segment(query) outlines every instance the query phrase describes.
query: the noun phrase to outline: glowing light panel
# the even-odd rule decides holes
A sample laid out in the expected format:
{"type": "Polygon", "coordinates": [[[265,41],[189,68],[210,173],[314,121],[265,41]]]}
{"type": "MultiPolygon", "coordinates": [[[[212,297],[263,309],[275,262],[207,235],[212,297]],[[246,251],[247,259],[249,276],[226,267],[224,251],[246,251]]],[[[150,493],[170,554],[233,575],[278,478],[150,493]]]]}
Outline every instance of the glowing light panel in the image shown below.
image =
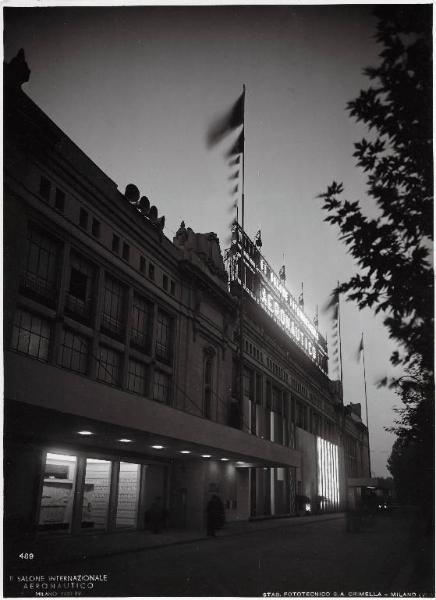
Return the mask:
{"type": "Polygon", "coordinates": [[[322,498],[321,503],[321,508],[324,509],[334,510],[339,508],[340,500],[339,477],[339,461],[338,446],[320,437],[317,437],[317,456],[318,478],[318,495],[322,498]]]}

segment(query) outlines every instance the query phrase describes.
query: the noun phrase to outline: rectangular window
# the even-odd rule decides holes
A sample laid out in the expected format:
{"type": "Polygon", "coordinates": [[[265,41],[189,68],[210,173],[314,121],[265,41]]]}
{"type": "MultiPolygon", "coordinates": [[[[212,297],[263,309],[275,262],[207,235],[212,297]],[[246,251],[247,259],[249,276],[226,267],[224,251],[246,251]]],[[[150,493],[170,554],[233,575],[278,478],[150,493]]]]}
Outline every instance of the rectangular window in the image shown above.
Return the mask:
{"type": "Polygon", "coordinates": [[[120,367],[121,361],[119,353],[107,347],[101,346],[99,352],[97,370],[97,379],[115,386],[119,386],[120,382],[120,367]]]}
{"type": "Polygon", "coordinates": [[[99,459],[87,458],[83,493],[82,510],[82,518],[81,525],[82,529],[90,530],[106,529],[109,506],[111,478],[111,462],[99,459]]]}
{"type": "Polygon", "coordinates": [[[34,357],[43,361],[48,361],[50,340],[50,325],[48,321],[21,309],[17,309],[15,316],[12,335],[11,347],[15,350],[34,357]]]}
{"type": "Polygon", "coordinates": [[[272,389],[272,403],[271,410],[272,410],[278,413],[282,414],[283,411],[282,406],[282,395],[281,390],[273,386],[272,389]]]}
{"type": "Polygon", "coordinates": [[[87,211],[82,208],[80,208],[79,223],[80,227],[87,229],[88,225],[88,221],[89,215],[87,211]]]}
{"type": "Polygon", "coordinates": [[[262,405],[263,389],[262,375],[258,374],[256,374],[256,403],[260,405],[262,405]]]}
{"type": "Polygon", "coordinates": [[[48,453],[47,452],[39,517],[39,529],[43,531],[70,531],[72,520],[75,486],[77,462],[76,456],[48,453]]]}
{"type": "Polygon", "coordinates": [[[166,292],[168,289],[168,277],[165,275],[163,275],[163,281],[162,286],[163,284],[163,288],[166,292]]]}
{"type": "Polygon", "coordinates": [[[88,323],[92,314],[92,293],[96,270],[94,266],[75,252],[72,252],[70,259],[70,280],[65,303],[65,312],[69,315],[82,321],[88,323]]]}
{"type": "Polygon", "coordinates": [[[51,183],[46,177],[42,176],[41,175],[40,182],[39,193],[41,197],[43,197],[46,201],[50,201],[51,183]]]}
{"type": "Polygon", "coordinates": [[[64,329],[61,343],[59,351],[59,365],[66,368],[79,373],[86,374],[88,369],[89,341],[86,337],[70,330],[64,329]]]}
{"type": "Polygon", "coordinates": [[[244,387],[243,388],[244,392],[244,396],[251,400],[255,399],[254,398],[254,377],[253,372],[247,369],[244,369],[243,378],[244,387]]]}
{"type": "Polygon", "coordinates": [[[133,298],[132,313],[131,338],[131,343],[139,348],[148,350],[150,323],[151,322],[152,308],[144,299],[136,294],[135,293],[133,298]]]}
{"type": "Polygon", "coordinates": [[[29,227],[27,235],[27,250],[23,274],[22,287],[28,294],[51,304],[54,302],[56,294],[57,275],[58,257],[60,253],[60,245],[44,233],[34,227],[29,227]]]}
{"type": "Polygon", "coordinates": [[[175,296],[175,282],[173,281],[171,281],[170,286],[170,291],[171,295],[175,296]]]}
{"type": "Polygon", "coordinates": [[[112,252],[119,254],[120,241],[119,237],[115,234],[113,234],[112,243],[112,252]]]}
{"type": "Polygon", "coordinates": [[[108,334],[121,334],[124,326],[124,288],[117,280],[107,275],[105,279],[103,304],[102,323],[102,327],[108,334]]]}
{"type": "Polygon", "coordinates": [[[139,269],[142,274],[144,274],[146,270],[146,262],[144,256],[140,255],[139,269]]]}
{"type": "Polygon", "coordinates": [[[136,527],[137,521],[141,468],[139,464],[120,462],[117,505],[116,520],[116,528],[132,528],[136,527]]]}
{"type": "Polygon", "coordinates": [[[141,363],[131,358],[129,360],[128,373],[128,377],[127,386],[129,390],[140,395],[145,395],[146,391],[146,366],[142,363],[141,363]]]}
{"type": "Polygon", "coordinates": [[[170,404],[170,377],[166,374],[160,371],[156,370],[154,373],[153,396],[153,399],[159,402],[166,404],[170,404]]]}
{"type": "Polygon", "coordinates": [[[95,218],[93,218],[92,223],[92,235],[97,238],[100,238],[101,229],[101,225],[100,221],[95,218]]]}
{"type": "Polygon", "coordinates": [[[149,263],[148,273],[148,277],[152,280],[154,280],[155,276],[155,269],[153,264],[151,263],[149,263]]]}
{"type": "Polygon", "coordinates": [[[130,253],[130,248],[128,244],[124,242],[123,245],[122,258],[127,261],[129,261],[130,253]]]}
{"type": "Polygon", "coordinates": [[[158,311],[157,320],[156,343],[156,356],[160,359],[164,361],[169,362],[171,358],[171,321],[170,317],[161,311],[158,311]]]}
{"type": "Polygon", "coordinates": [[[58,211],[63,212],[64,212],[65,206],[65,197],[66,197],[64,192],[58,188],[56,188],[55,199],[55,207],[58,211]]]}

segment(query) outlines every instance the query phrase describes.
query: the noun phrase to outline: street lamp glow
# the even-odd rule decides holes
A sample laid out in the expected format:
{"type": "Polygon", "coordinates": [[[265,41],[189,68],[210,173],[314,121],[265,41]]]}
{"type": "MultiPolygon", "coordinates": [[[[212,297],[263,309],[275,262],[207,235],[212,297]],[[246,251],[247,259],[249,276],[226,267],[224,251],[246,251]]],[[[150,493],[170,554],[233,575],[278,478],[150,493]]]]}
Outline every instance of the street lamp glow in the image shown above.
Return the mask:
{"type": "Polygon", "coordinates": [[[152,445],[151,447],[154,449],[160,450],[164,448],[164,446],[160,445],[152,445]]]}
{"type": "Polygon", "coordinates": [[[86,436],[93,435],[93,432],[87,430],[84,430],[76,432],[80,435],[86,436]]]}

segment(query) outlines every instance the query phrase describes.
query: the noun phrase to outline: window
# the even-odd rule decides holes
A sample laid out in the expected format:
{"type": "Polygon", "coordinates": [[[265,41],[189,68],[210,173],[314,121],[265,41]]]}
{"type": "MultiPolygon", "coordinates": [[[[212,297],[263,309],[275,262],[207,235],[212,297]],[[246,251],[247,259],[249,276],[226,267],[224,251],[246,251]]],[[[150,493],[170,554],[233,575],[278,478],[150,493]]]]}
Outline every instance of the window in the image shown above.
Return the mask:
{"type": "Polygon", "coordinates": [[[71,527],[73,511],[77,460],[76,456],[72,456],[59,454],[47,453],[46,458],[44,477],[39,516],[39,529],[43,531],[69,531],[71,527]]]}
{"type": "Polygon", "coordinates": [[[171,295],[175,296],[175,282],[173,281],[171,281],[170,286],[170,291],[171,295]]]}
{"type": "Polygon", "coordinates": [[[95,269],[93,265],[76,253],[72,252],[70,259],[70,279],[69,286],[66,297],[65,308],[66,313],[86,323],[89,322],[92,312],[92,298],[93,284],[95,277],[95,269]]]}
{"type": "Polygon", "coordinates": [[[23,289],[29,294],[51,304],[54,303],[56,294],[57,274],[57,263],[60,249],[58,244],[48,236],[36,228],[29,227],[27,237],[27,252],[25,262],[22,284],[23,289]]]}
{"type": "Polygon", "coordinates": [[[41,175],[40,182],[39,193],[41,197],[42,197],[47,201],[49,201],[50,197],[51,187],[51,183],[46,177],[42,176],[41,175]]]}
{"type": "Polygon", "coordinates": [[[101,227],[101,223],[95,218],[93,218],[92,223],[92,235],[97,238],[100,238],[101,227]]]}
{"type": "Polygon", "coordinates": [[[88,368],[89,340],[85,337],[77,333],[70,330],[64,329],[59,352],[59,365],[82,374],[86,374],[88,368]]]}
{"type": "Polygon", "coordinates": [[[15,350],[34,357],[44,361],[48,361],[50,340],[50,325],[48,321],[21,309],[18,309],[15,314],[12,336],[11,348],[15,350]]]}
{"type": "Polygon", "coordinates": [[[148,349],[149,335],[149,326],[151,314],[151,306],[141,297],[134,293],[132,311],[131,342],[134,345],[144,349],[148,349]]]}
{"type": "Polygon", "coordinates": [[[88,225],[88,220],[89,216],[87,211],[82,208],[80,208],[79,223],[80,227],[87,229],[88,225]]]}
{"type": "Polygon", "coordinates": [[[111,480],[111,461],[90,458],[86,458],[86,465],[82,505],[82,518],[81,525],[82,529],[106,529],[107,525],[107,519],[109,508],[111,480]]]}
{"type": "Polygon", "coordinates": [[[129,360],[128,373],[127,388],[131,391],[141,395],[144,395],[146,392],[146,366],[142,363],[141,363],[131,358],[129,360]]]}
{"type": "Polygon", "coordinates": [[[144,256],[141,255],[140,257],[139,268],[140,272],[143,274],[145,273],[146,267],[146,262],[144,256]]]}
{"type": "Polygon", "coordinates": [[[56,188],[55,199],[55,207],[58,211],[63,212],[64,212],[65,204],[65,197],[66,197],[64,192],[58,188],[56,188]]]}
{"type": "Polygon", "coordinates": [[[313,412],[312,415],[312,433],[316,435],[318,435],[321,433],[320,430],[320,419],[319,415],[315,412],[313,412]]]}
{"type": "Polygon", "coordinates": [[[163,284],[163,288],[166,292],[168,289],[168,277],[165,275],[163,275],[162,286],[163,284]]]}
{"type": "Polygon", "coordinates": [[[203,389],[203,415],[207,418],[211,418],[212,406],[213,380],[213,357],[212,352],[209,351],[205,356],[204,361],[203,389]]]}
{"type": "Polygon", "coordinates": [[[119,353],[106,347],[100,346],[99,353],[97,371],[97,379],[104,382],[117,386],[120,384],[120,364],[121,362],[119,353]]]}
{"type": "Polygon", "coordinates": [[[262,395],[263,397],[262,390],[263,386],[262,381],[262,375],[257,373],[256,376],[256,403],[260,405],[262,405],[262,395]]]}
{"type": "Polygon", "coordinates": [[[137,522],[138,504],[140,485],[140,480],[141,468],[139,464],[120,462],[119,475],[116,520],[116,527],[130,528],[134,528],[137,522]]]}
{"type": "Polygon", "coordinates": [[[272,410],[278,413],[282,414],[283,410],[282,409],[282,395],[281,390],[273,386],[272,389],[272,401],[271,410],[272,410]]]}
{"type": "Polygon", "coordinates": [[[161,311],[158,311],[157,320],[156,343],[156,356],[160,359],[164,361],[169,362],[171,358],[171,321],[170,317],[161,311]]]}
{"type": "Polygon", "coordinates": [[[255,399],[254,398],[254,379],[253,372],[247,369],[244,369],[243,378],[243,384],[244,396],[251,400],[255,399]]]}
{"type": "Polygon", "coordinates": [[[154,373],[153,399],[157,401],[165,404],[169,404],[170,398],[170,379],[168,375],[160,371],[156,370],[154,373]]]}
{"type": "Polygon", "coordinates": [[[112,243],[112,250],[113,252],[118,254],[119,252],[120,241],[119,237],[115,234],[113,234],[112,243]]]}
{"type": "Polygon", "coordinates": [[[148,273],[148,277],[152,280],[154,280],[155,276],[155,268],[153,264],[151,263],[149,263],[148,273]]]}
{"type": "Polygon", "coordinates": [[[307,428],[306,417],[306,408],[302,403],[298,402],[296,404],[296,425],[301,428],[305,429],[307,428]]]}
{"type": "Polygon", "coordinates": [[[127,261],[129,260],[130,252],[130,248],[128,244],[124,242],[123,245],[122,258],[127,261]]]}
{"type": "Polygon", "coordinates": [[[104,287],[103,312],[102,315],[102,329],[109,333],[116,334],[121,334],[124,326],[124,288],[119,282],[110,276],[106,276],[104,287]]]}

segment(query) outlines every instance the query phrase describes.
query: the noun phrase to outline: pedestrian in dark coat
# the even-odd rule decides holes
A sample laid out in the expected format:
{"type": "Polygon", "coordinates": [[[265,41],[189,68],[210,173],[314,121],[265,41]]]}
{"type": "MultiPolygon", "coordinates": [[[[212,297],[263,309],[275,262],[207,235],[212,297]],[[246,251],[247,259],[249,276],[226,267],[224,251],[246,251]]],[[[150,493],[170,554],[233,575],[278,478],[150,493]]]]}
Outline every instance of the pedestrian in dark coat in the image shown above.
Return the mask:
{"type": "Polygon", "coordinates": [[[146,518],[150,525],[152,532],[156,534],[160,533],[165,524],[166,516],[166,511],[163,506],[161,497],[156,497],[152,504],[150,509],[147,511],[146,518]]]}
{"type": "Polygon", "coordinates": [[[224,506],[220,498],[215,494],[214,494],[209,501],[207,505],[207,535],[214,537],[216,536],[215,531],[223,526],[225,522],[225,515],[224,506]]]}

